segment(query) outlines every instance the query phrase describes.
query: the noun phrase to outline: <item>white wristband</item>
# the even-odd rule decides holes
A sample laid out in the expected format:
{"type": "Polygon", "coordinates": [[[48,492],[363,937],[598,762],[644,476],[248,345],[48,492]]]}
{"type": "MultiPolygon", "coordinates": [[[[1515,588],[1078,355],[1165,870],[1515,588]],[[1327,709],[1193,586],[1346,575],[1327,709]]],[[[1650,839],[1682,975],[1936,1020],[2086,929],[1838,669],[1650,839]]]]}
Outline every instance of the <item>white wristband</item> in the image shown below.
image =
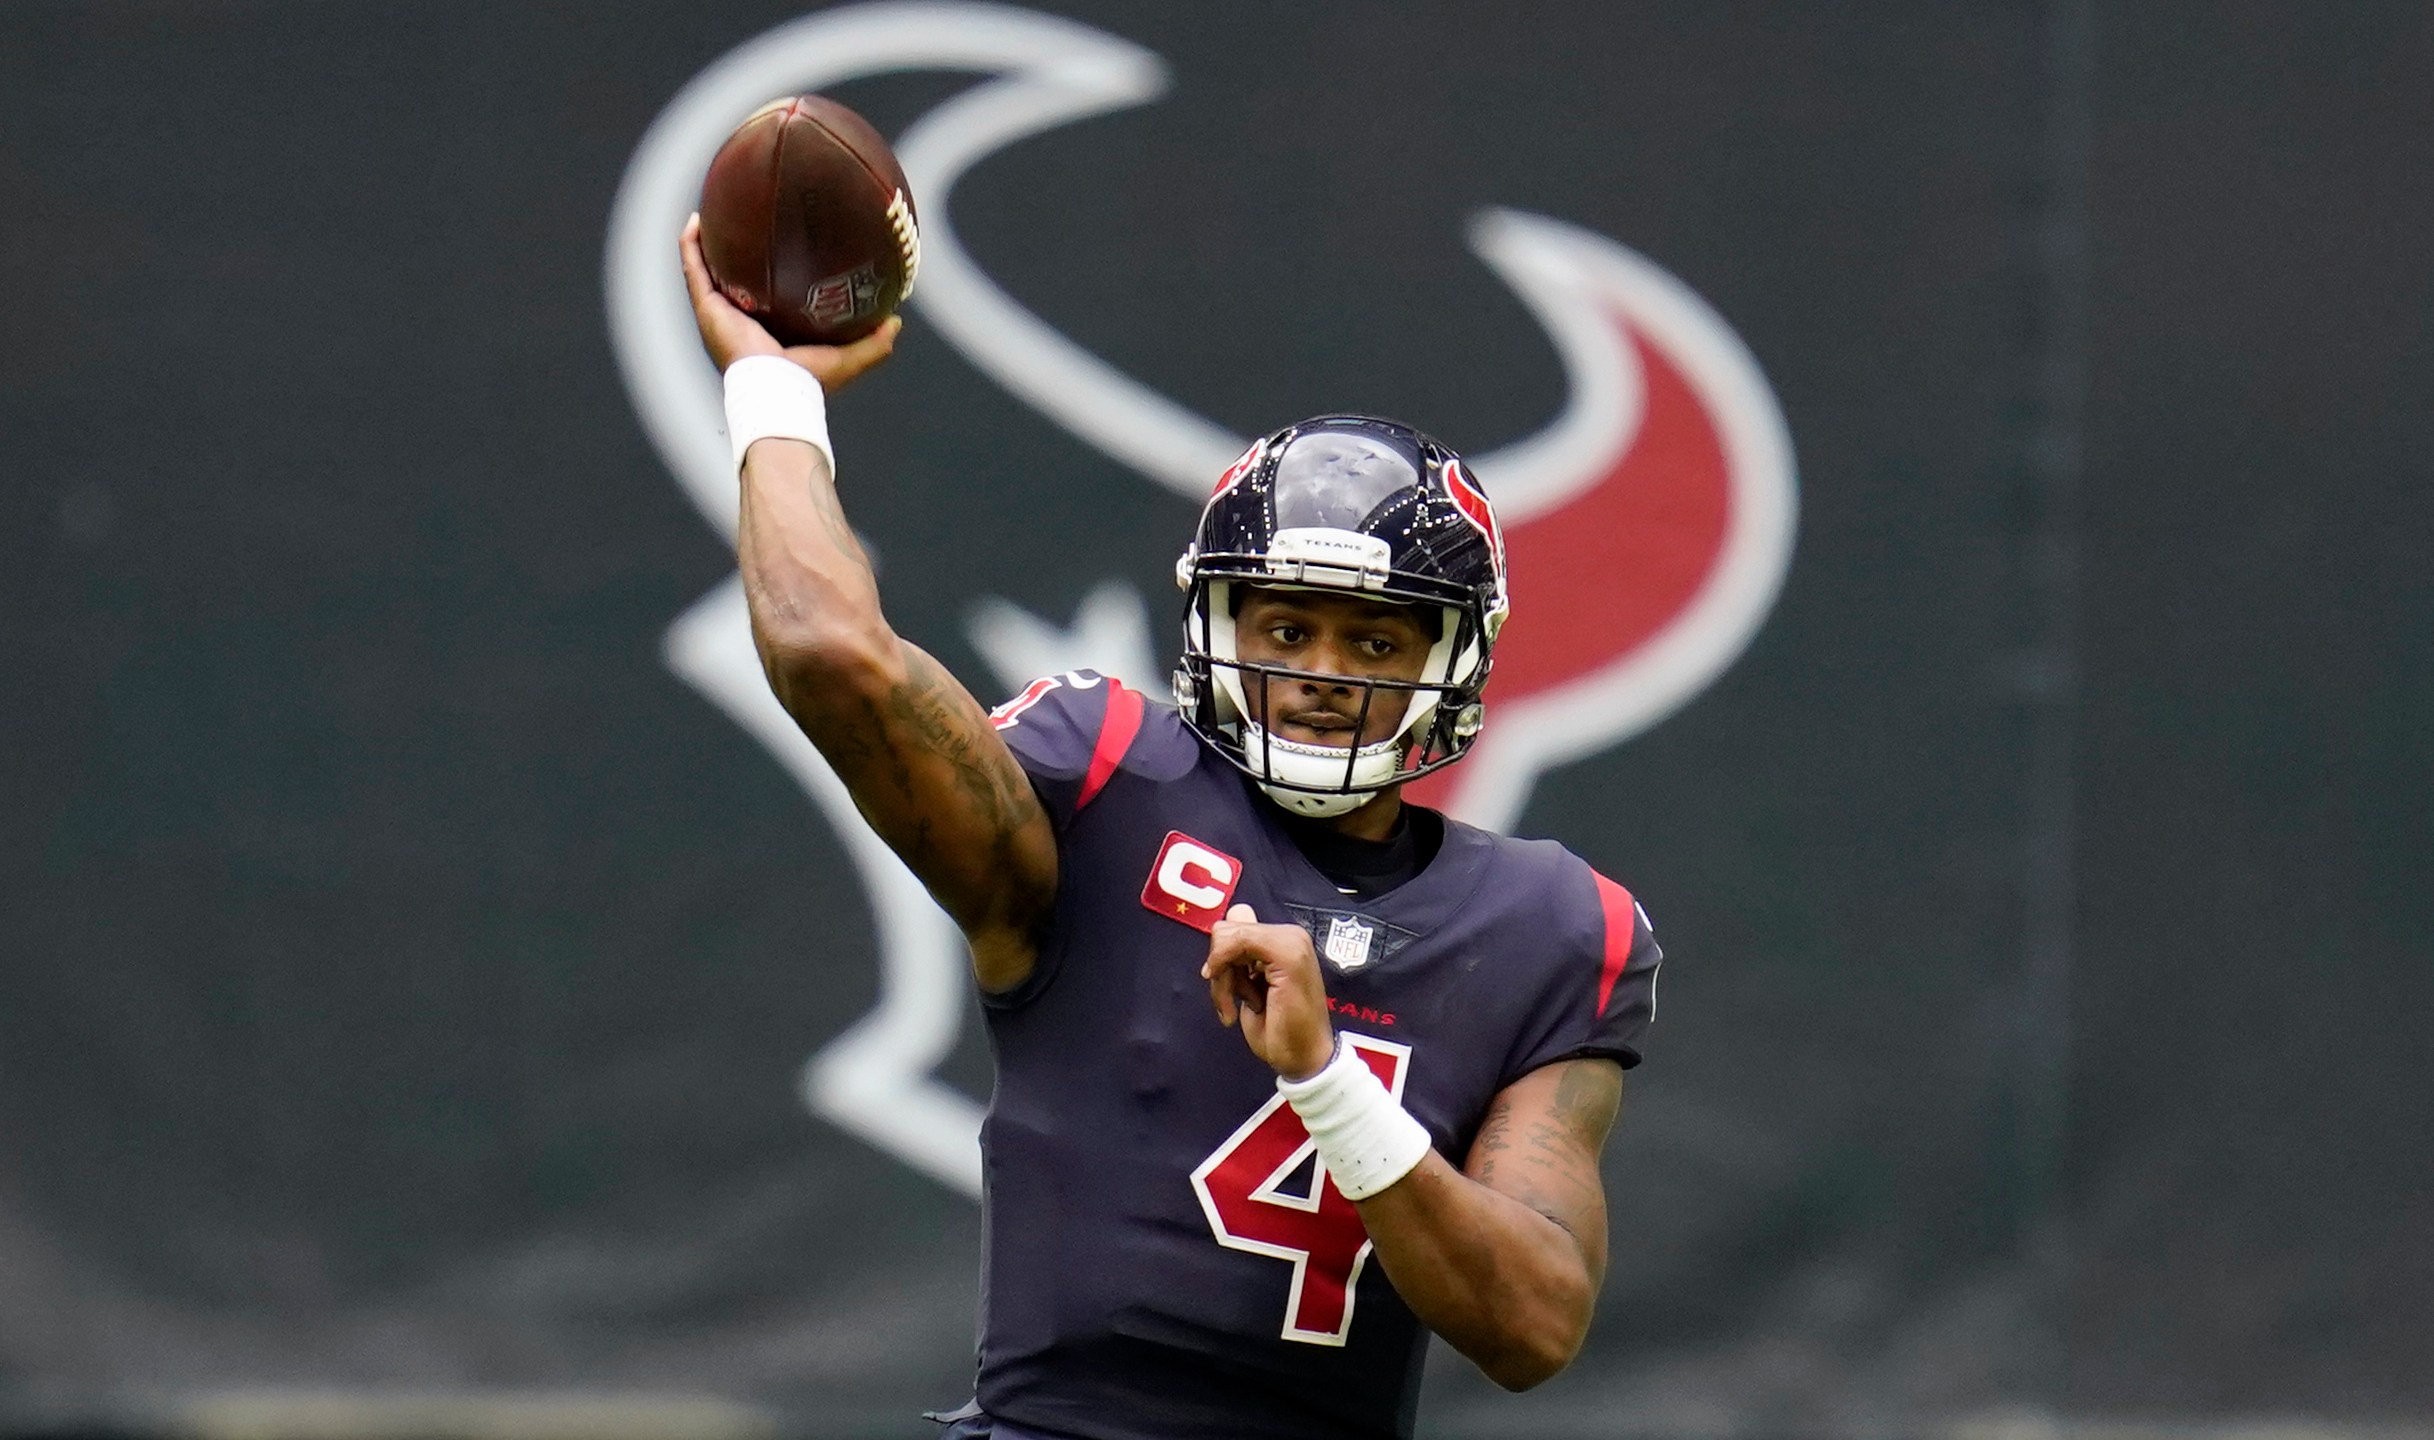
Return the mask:
{"type": "Polygon", "coordinates": [[[1298,1082],[1279,1077],[1277,1088],[1301,1119],[1316,1145],[1318,1158],[1346,1198],[1361,1201],[1393,1185],[1421,1163],[1433,1146],[1426,1128],[1400,1106],[1354,1047],[1339,1038],[1336,1054],[1317,1074],[1298,1082]]]}
{"type": "Polygon", "coordinates": [[[834,478],[835,458],[826,423],[824,393],[818,381],[805,369],[779,355],[755,355],[736,360],[724,373],[724,407],[735,465],[740,472],[748,448],[760,439],[783,438],[807,442],[820,452],[834,478]]]}

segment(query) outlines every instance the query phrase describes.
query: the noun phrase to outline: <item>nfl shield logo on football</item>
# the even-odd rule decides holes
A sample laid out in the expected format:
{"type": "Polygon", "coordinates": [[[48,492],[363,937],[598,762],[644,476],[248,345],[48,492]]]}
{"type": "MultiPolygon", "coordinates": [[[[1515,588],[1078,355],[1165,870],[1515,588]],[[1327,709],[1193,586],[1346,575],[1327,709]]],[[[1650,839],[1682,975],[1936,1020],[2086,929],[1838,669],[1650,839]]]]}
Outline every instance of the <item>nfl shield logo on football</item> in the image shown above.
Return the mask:
{"type": "Polygon", "coordinates": [[[873,266],[864,265],[852,271],[817,281],[808,292],[805,308],[816,322],[829,324],[860,316],[877,305],[879,284],[873,266]]]}
{"type": "Polygon", "coordinates": [[[1360,968],[1369,962],[1376,926],[1355,917],[1338,915],[1330,916],[1323,947],[1327,959],[1339,968],[1348,971],[1360,968]]]}

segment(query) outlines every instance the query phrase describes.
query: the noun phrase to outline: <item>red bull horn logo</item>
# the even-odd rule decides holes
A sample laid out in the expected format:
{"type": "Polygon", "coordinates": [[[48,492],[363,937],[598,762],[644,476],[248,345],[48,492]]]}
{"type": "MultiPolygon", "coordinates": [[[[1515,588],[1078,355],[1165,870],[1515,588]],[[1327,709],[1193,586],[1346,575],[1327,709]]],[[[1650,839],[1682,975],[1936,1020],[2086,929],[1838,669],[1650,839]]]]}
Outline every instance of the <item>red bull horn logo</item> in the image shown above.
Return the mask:
{"type": "MultiPolygon", "coordinates": [[[[1464,762],[1415,786],[1414,797],[1491,829],[1515,823],[1539,774],[1628,739],[1690,701],[1736,659],[1771,609],[1790,559],[1796,504],[1792,450],[1776,400],[1742,341],[1708,305],[1668,272],[1614,240],[1546,216],[1492,208],[1470,222],[1469,243],[1541,323],[1568,376],[1560,409],[1541,432],[1473,459],[1502,524],[1475,515],[1510,558],[1512,619],[1500,638],[1483,737],[1464,762]]],[[[649,128],[630,163],[612,214],[604,277],[613,342],[630,395],[654,444],[714,530],[731,537],[738,503],[715,375],[698,346],[670,249],[710,158],[731,127],[769,97],[901,71],[959,70],[989,77],[918,118],[895,142],[925,215],[919,319],[1039,415],[1196,506],[1248,461],[1244,439],[1117,370],[1014,301],[961,247],[949,201],[957,180],[977,163],[1030,135],[1154,100],[1168,85],[1165,63],[1144,48],[1077,22],[1004,5],[891,1],[825,10],[774,29],[726,54],[687,85],[649,128]]],[[[818,1113],[946,1184],[978,1196],[978,1104],[932,1075],[963,1024],[964,948],[950,921],[860,820],[845,789],[768,693],[750,640],[741,588],[732,578],[671,625],[665,648],[671,668],[765,744],[838,830],[870,898],[881,954],[881,997],[874,1010],[814,1054],[803,1073],[806,1102],[818,1113]]],[[[1173,653],[1152,643],[1143,598],[1115,581],[1093,593],[1069,628],[995,598],[979,600],[971,636],[1008,691],[1041,674],[1089,667],[1157,694],[1173,653]]]]}

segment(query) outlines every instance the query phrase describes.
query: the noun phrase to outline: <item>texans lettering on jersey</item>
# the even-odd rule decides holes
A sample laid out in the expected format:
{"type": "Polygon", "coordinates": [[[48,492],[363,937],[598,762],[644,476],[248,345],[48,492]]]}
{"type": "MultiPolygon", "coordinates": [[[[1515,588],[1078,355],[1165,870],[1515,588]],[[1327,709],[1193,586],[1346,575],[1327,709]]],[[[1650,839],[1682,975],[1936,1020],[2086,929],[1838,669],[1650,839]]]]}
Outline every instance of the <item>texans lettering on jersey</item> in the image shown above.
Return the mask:
{"type": "Polygon", "coordinates": [[[1035,683],[996,712],[996,723],[1048,809],[1058,836],[1061,880],[1052,925],[1032,976],[1011,992],[983,997],[999,1075],[982,1138],[988,1194],[977,1400],[1004,1430],[1103,1440],[1221,1440],[1410,1435],[1427,1336],[1372,1258],[1357,1210],[1329,1181],[1267,1067],[1214,1018],[1200,971],[1214,918],[1235,902],[1313,929],[1337,1027],[1458,1166],[1497,1092],[1539,1066],[1581,1055],[1638,1063],[1661,955],[1632,896],[1553,842],[1513,840],[1448,820],[1442,845],[1422,873],[1380,897],[1350,899],[1310,865],[1277,822],[1280,812],[1165,708],[1111,679],[1081,672],[1035,683]]]}

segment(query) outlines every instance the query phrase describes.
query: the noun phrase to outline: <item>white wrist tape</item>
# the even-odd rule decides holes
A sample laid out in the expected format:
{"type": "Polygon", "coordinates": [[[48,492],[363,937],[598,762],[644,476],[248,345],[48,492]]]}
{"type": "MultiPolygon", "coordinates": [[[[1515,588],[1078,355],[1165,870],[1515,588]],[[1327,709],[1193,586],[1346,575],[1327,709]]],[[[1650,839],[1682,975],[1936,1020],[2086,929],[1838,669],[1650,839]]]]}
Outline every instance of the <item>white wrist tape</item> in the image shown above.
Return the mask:
{"type": "Polygon", "coordinates": [[[1424,1159],[1432,1147],[1427,1129],[1399,1105],[1354,1047],[1339,1039],[1335,1056],[1315,1075],[1300,1082],[1279,1078],[1277,1088],[1299,1116],[1316,1144],[1318,1157],[1344,1196],[1357,1202],[1398,1182],[1424,1159]]]}
{"type": "Polygon", "coordinates": [[[751,355],[733,362],[724,373],[724,407],[735,465],[740,473],[746,451],[760,439],[783,438],[808,442],[820,452],[835,477],[835,459],[825,417],[825,395],[818,381],[804,368],[778,355],[751,355]]]}

